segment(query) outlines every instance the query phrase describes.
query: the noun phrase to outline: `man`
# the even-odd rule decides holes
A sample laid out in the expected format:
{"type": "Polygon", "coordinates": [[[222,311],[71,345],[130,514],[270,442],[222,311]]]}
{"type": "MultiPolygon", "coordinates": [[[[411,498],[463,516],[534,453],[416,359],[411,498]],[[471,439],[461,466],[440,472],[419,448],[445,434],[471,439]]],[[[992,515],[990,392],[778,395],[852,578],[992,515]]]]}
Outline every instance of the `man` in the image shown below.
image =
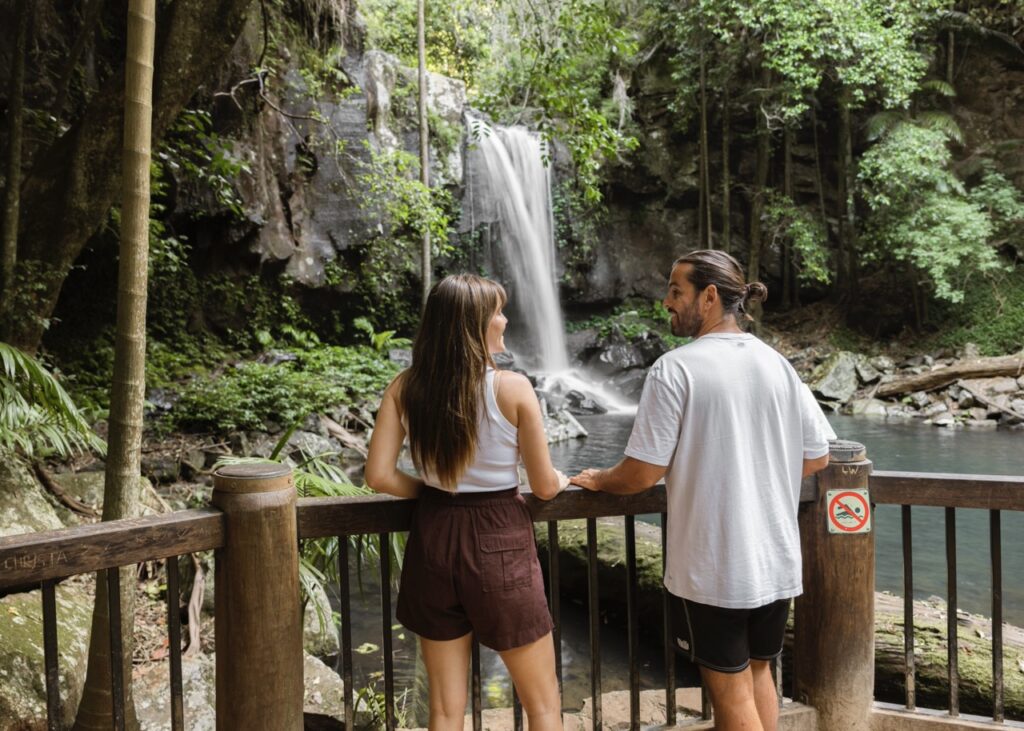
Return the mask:
{"type": "Polygon", "coordinates": [[[640,493],[665,476],[668,510],[665,585],[671,595],[675,647],[699,666],[715,712],[717,729],[776,729],[778,709],[769,663],[780,653],[791,598],[803,592],[797,513],[801,478],[823,469],[828,463],[829,440],[836,437],[807,387],[782,355],[740,328],[750,302],[763,300],[768,292],[762,283],[747,284],[737,260],[718,250],[699,250],[678,259],[673,266],[664,305],[671,314],[672,333],[695,340],[662,356],[649,371],[624,460],[608,470],[585,470],[570,481],[588,489],[619,494],[640,493]]]}

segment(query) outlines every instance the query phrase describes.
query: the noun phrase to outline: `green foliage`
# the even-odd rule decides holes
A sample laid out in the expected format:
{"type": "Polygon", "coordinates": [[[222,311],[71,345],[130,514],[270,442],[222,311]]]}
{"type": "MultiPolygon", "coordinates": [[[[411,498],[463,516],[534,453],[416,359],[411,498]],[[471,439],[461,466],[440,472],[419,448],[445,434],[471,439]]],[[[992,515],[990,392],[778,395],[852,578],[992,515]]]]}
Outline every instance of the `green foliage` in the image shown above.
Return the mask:
{"type": "Polygon", "coordinates": [[[0,342],[0,360],[4,369],[0,373],[0,453],[19,453],[28,457],[43,456],[53,453],[66,458],[83,449],[105,453],[105,444],[92,430],[72,400],[54,376],[35,359],[10,345],[0,342]]]}
{"type": "Polygon", "coordinates": [[[171,419],[180,428],[225,431],[262,428],[269,421],[290,426],[312,413],[321,413],[334,408],[377,398],[400,368],[368,347],[324,347],[308,350],[292,349],[283,351],[284,356],[292,359],[273,365],[255,361],[243,362],[215,376],[196,379],[187,385],[171,413],[171,419]]]}
{"type": "Polygon", "coordinates": [[[210,193],[218,205],[240,219],[244,214],[243,206],[235,187],[236,180],[242,174],[251,172],[248,163],[233,152],[231,144],[214,131],[211,113],[203,109],[187,109],[179,115],[156,152],[156,164],[166,167],[168,171],[210,193]]]}
{"type": "Polygon", "coordinates": [[[832,276],[829,266],[829,256],[825,232],[819,219],[805,209],[797,206],[786,196],[770,190],[764,210],[765,228],[767,240],[779,248],[784,243],[789,245],[794,255],[793,260],[797,267],[798,275],[802,281],[828,283],[832,276]]]}
{"type": "Polygon", "coordinates": [[[567,323],[567,331],[574,332],[591,328],[596,330],[601,338],[606,338],[616,331],[628,340],[635,340],[650,334],[655,334],[662,338],[671,348],[690,342],[690,338],[676,336],[671,333],[669,326],[671,316],[661,301],[654,301],[649,303],[628,301],[614,309],[610,315],[592,317],[584,320],[567,323]]]}
{"type": "Polygon", "coordinates": [[[928,336],[920,345],[922,352],[940,347],[959,348],[969,343],[976,343],[982,355],[998,355],[1019,352],[1024,342],[1024,266],[1019,265],[1007,272],[997,272],[989,277],[976,279],[966,289],[962,302],[955,305],[941,302],[932,310],[929,325],[938,330],[937,334],[928,336]]]}
{"type": "Polygon", "coordinates": [[[876,259],[890,258],[910,263],[933,288],[937,298],[954,302],[962,301],[967,280],[972,273],[992,271],[999,266],[995,251],[989,244],[993,231],[992,221],[983,209],[970,200],[962,184],[950,170],[951,156],[941,132],[911,124],[898,126],[863,156],[859,173],[861,191],[872,213],[867,223],[866,238],[869,244],[868,255],[876,259]]]}
{"type": "Polygon", "coordinates": [[[982,178],[980,183],[969,190],[968,197],[971,202],[989,215],[993,228],[993,246],[1008,244],[1024,250],[1024,195],[997,170],[991,162],[986,160],[982,164],[982,178]]]}
{"type": "Polygon", "coordinates": [[[417,303],[405,296],[412,281],[419,278],[422,237],[429,230],[433,259],[451,253],[450,224],[454,203],[449,192],[441,188],[428,188],[418,179],[419,161],[415,156],[402,150],[382,151],[374,149],[367,143],[371,161],[364,166],[358,177],[362,198],[359,204],[378,221],[377,227],[371,230],[361,252],[363,257],[357,272],[357,291],[368,305],[370,318],[378,323],[387,323],[399,329],[412,328],[418,313],[417,303]]]}
{"type": "Polygon", "coordinates": [[[637,146],[637,139],[619,129],[603,111],[609,77],[625,71],[638,49],[628,10],[618,3],[601,0],[540,0],[525,7],[513,0],[495,3],[497,17],[493,56],[495,61],[480,76],[481,84],[473,103],[503,122],[518,122],[529,118],[551,143],[555,138],[567,145],[576,168],[575,175],[587,201],[599,202],[602,164],[637,146]]]}
{"type": "MultiPolygon", "coordinates": [[[[428,4],[425,17],[426,57],[427,66],[430,70],[462,80],[471,88],[475,86],[480,67],[491,60],[491,37],[488,31],[496,21],[497,4],[475,0],[446,0],[446,2],[428,4]]],[[[359,5],[360,13],[366,22],[368,47],[387,51],[395,55],[407,66],[416,67],[418,63],[417,44],[417,0],[362,0],[359,5]]]]}
{"type": "Polygon", "coordinates": [[[354,327],[366,334],[374,350],[379,353],[384,353],[393,348],[405,348],[411,346],[411,340],[407,338],[395,337],[396,331],[390,330],[380,332],[376,332],[373,326],[367,318],[363,317],[358,317],[353,322],[354,327]]]}

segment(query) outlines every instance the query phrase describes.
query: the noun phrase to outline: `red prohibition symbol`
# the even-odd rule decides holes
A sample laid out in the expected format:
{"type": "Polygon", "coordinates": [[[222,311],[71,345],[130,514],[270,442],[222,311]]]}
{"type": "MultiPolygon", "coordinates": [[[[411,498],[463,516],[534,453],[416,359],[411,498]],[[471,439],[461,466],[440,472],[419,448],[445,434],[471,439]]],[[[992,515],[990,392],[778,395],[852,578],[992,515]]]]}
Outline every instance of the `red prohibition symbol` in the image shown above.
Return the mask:
{"type": "Polygon", "coordinates": [[[867,523],[870,513],[870,508],[864,496],[857,492],[847,491],[835,495],[829,505],[829,518],[835,528],[844,532],[856,532],[861,530],[867,523]],[[853,521],[853,525],[845,525],[838,520],[841,513],[845,513],[853,521]]]}

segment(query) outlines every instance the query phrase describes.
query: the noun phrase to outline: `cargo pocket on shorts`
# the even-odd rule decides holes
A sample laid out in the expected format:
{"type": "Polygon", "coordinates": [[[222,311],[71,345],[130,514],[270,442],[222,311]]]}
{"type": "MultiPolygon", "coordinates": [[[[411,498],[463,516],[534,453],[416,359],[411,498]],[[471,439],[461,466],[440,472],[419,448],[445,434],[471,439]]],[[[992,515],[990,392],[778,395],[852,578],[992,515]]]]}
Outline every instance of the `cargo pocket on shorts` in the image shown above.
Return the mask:
{"type": "Polygon", "coordinates": [[[514,589],[530,585],[532,567],[528,550],[533,540],[532,527],[525,530],[521,528],[509,530],[479,534],[479,543],[481,558],[482,587],[484,592],[491,592],[514,589]]]}

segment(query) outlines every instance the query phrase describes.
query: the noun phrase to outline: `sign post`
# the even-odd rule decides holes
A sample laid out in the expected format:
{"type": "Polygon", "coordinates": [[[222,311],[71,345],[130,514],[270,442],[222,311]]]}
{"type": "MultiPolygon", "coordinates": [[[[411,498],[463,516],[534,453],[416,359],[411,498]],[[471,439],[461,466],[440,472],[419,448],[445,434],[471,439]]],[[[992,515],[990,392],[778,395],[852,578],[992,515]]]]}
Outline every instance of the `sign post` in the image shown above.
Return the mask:
{"type": "Polygon", "coordinates": [[[817,708],[819,728],[869,731],[874,686],[874,538],[868,482],[871,467],[862,444],[844,441],[831,444],[829,467],[819,473],[816,500],[801,505],[799,518],[803,559],[803,594],[795,601],[794,666],[794,698],[817,708]]]}

